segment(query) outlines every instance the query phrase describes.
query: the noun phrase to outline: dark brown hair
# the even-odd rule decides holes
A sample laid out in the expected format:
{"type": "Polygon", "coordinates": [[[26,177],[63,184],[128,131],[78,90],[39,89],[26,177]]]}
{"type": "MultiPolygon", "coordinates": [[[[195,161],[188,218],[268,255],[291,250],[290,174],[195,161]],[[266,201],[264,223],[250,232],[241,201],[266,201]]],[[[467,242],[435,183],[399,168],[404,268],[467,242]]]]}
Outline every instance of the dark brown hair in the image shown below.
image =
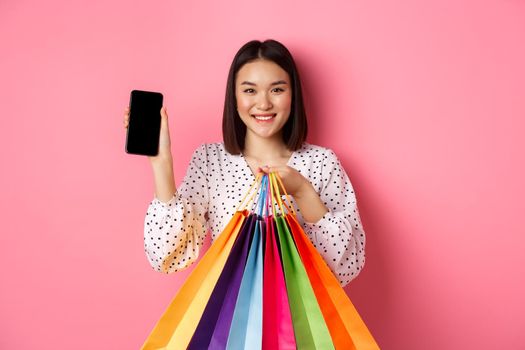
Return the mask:
{"type": "Polygon", "coordinates": [[[227,151],[232,154],[238,154],[242,152],[245,146],[246,126],[241,119],[237,111],[237,103],[235,93],[235,81],[237,73],[241,68],[245,64],[258,59],[263,59],[271,61],[277,64],[289,74],[292,92],[290,116],[283,128],[283,140],[289,150],[295,151],[301,147],[307,136],[307,120],[303,101],[301,85],[299,74],[292,56],[286,47],[276,40],[269,39],[262,42],[257,40],[250,41],[243,45],[236,54],[230,67],[227,82],[222,127],[224,144],[227,151]]]}

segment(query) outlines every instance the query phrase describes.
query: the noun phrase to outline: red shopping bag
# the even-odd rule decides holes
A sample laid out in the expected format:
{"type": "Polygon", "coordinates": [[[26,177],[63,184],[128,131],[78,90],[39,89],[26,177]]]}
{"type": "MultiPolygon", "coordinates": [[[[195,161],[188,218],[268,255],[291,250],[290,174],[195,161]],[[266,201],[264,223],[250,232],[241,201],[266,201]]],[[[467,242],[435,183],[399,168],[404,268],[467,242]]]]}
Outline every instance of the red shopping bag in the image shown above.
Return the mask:
{"type": "Polygon", "coordinates": [[[264,350],[273,350],[296,349],[296,345],[294,332],[282,266],[276,240],[275,223],[272,216],[267,216],[265,219],[266,226],[263,285],[263,341],[262,346],[264,350]]]}

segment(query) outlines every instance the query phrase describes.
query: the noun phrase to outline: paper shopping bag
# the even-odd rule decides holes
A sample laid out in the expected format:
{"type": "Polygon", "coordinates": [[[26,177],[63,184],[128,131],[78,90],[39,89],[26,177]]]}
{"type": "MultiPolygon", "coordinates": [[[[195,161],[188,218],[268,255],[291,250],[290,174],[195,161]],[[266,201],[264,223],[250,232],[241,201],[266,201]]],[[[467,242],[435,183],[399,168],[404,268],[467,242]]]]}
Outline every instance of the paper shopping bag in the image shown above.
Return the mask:
{"type": "Polygon", "coordinates": [[[281,261],[276,239],[276,228],[273,216],[268,216],[265,218],[266,226],[266,231],[264,264],[263,323],[263,339],[262,348],[265,350],[292,350],[297,348],[296,344],[290,309],[281,261]]]}
{"type": "Polygon", "coordinates": [[[274,219],[276,223],[277,231],[281,249],[281,254],[287,290],[294,330],[296,337],[296,341],[298,349],[334,349],[331,337],[317,301],[304,267],[302,264],[284,217],[277,215],[274,219]]]}
{"type": "MultiPolygon", "coordinates": [[[[288,209],[284,217],[300,256],[301,261],[304,266],[327,325],[333,342],[336,349],[363,350],[380,349],[342,287],[320,254],[310,241],[298,221],[293,207],[284,206],[288,209]]],[[[288,196],[280,178],[274,173],[271,182],[276,193],[278,201],[280,201],[280,188],[288,196]]],[[[284,208],[281,203],[282,212],[284,208]]]]}
{"type": "Polygon", "coordinates": [[[230,253],[227,261],[204,310],[197,328],[192,337],[188,350],[214,349],[225,349],[235,306],[252,237],[256,221],[256,214],[251,213],[246,220],[230,253]]]}
{"type": "Polygon", "coordinates": [[[250,213],[246,208],[248,203],[253,199],[256,193],[252,191],[262,176],[258,175],[248,191],[243,198],[232,218],[204,255],[182,286],[177,294],[161,317],[140,349],[147,350],[165,349],[170,350],[185,350],[188,346],[204,312],[210,297],[220,276],[239,233],[242,227],[246,226],[246,220],[250,213]]]}
{"type": "Polygon", "coordinates": [[[263,288],[262,284],[263,274],[263,258],[262,237],[261,233],[265,227],[263,219],[258,214],[255,228],[255,232],[252,241],[241,284],[240,289],[235,308],[227,343],[227,349],[261,349],[262,345],[262,314],[263,288]]]}
{"type": "Polygon", "coordinates": [[[302,261],[305,267],[329,330],[336,349],[361,350],[377,350],[379,347],[339,282],[322,257],[310,241],[294,215],[286,214],[286,221],[289,226],[302,261]]]}
{"type": "Polygon", "coordinates": [[[189,342],[195,330],[209,298],[220,275],[241,227],[250,212],[246,210],[236,212],[226,227],[199,262],[159,320],[141,348],[147,350],[167,349],[171,350],[186,349],[189,342]]]}

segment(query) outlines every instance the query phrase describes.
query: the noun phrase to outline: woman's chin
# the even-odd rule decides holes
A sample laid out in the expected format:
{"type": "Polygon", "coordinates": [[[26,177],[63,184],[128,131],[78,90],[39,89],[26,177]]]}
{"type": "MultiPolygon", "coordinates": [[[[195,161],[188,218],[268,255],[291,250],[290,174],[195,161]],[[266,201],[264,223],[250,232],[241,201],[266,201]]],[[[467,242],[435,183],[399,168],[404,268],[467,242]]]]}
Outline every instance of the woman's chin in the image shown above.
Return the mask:
{"type": "Polygon", "coordinates": [[[275,138],[277,136],[277,132],[276,132],[273,130],[251,130],[252,135],[258,138],[269,139],[275,138]]]}

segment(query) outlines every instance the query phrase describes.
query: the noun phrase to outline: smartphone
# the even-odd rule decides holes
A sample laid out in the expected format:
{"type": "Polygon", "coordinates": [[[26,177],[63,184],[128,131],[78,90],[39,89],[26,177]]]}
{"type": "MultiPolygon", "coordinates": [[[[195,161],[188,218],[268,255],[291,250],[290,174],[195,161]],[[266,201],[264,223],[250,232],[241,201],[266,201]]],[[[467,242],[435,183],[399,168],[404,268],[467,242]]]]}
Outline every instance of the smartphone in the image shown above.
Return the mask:
{"type": "Polygon", "coordinates": [[[160,111],[163,105],[163,94],[156,92],[137,90],[132,90],[130,96],[130,100],[129,105],[130,109],[129,120],[126,137],[126,144],[125,149],[127,153],[132,154],[154,156],[158,154],[161,119],[160,111]]]}

